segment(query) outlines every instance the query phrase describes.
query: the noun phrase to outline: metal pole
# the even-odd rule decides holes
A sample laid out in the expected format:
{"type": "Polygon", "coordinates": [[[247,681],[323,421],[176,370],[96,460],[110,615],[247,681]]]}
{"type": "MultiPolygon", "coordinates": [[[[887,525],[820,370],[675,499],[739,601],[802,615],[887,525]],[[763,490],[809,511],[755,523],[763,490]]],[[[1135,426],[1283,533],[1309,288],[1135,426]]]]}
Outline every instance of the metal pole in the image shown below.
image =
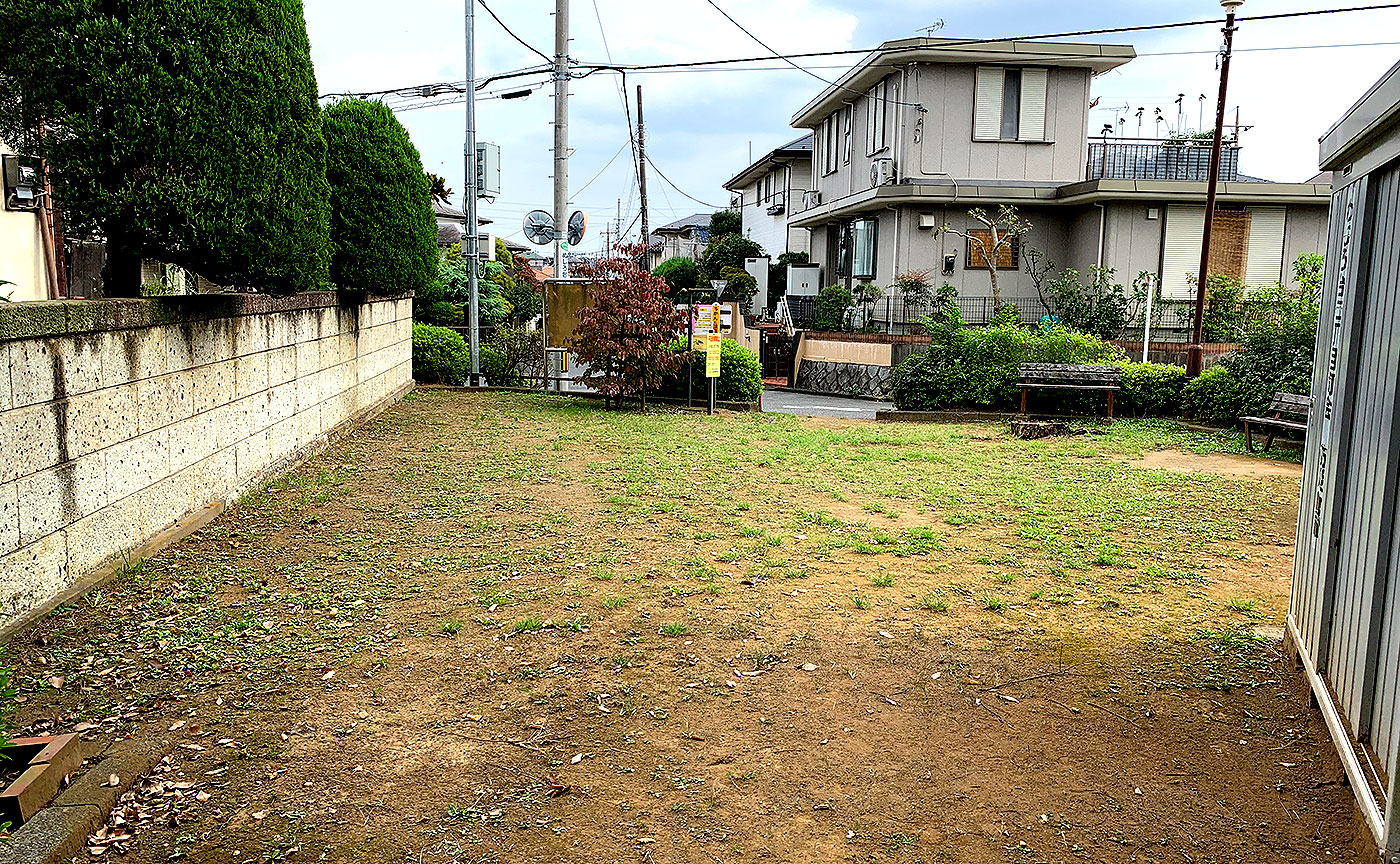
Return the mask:
{"type": "Polygon", "coordinates": [[[466,233],[463,244],[463,252],[468,272],[468,323],[471,366],[468,384],[475,387],[481,385],[480,368],[478,278],[479,263],[481,255],[479,246],[478,194],[476,146],[474,11],[475,0],[465,0],[465,62],[466,66],[465,105],[465,138],[464,153],[465,173],[464,209],[466,217],[466,233]]]}
{"type": "MultiPolygon", "coordinates": [[[[567,238],[568,218],[568,89],[569,84],[568,55],[569,27],[569,0],[556,0],[554,75],[554,136],[553,217],[555,234],[554,247],[554,275],[556,279],[565,278],[562,242],[567,238]]],[[[547,331],[545,335],[546,377],[552,376],[552,361],[549,354],[547,331]]]]}
{"type": "Polygon", "coordinates": [[[1224,44],[1216,118],[1209,169],[1201,254],[1191,343],[1188,347],[1187,375],[1192,378],[1202,372],[1203,338],[1203,320],[1207,288],[1212,226],[1218,187],[1224,120],[1233,36],[1235,29],[1235,8],[1239,3],[1227,0],[1227,16],[1224,29],[1224,44]]]}
{"type": "Polygon", "coordinates": [[[687,290],[687,302],[688,328],[687,343],[684,355],[687,359],[688,378],[687,395],[687,408],[693,408],[693,373],[694,361],[693,340],[694,332],[693,288],[687,290]]]}
{"type": "Polygon", "coordinates": [[[638,109],[637,122],[638,180],[639,184],[640,212],[641,231],[642,241],[647,247],[646,253],[649,259],[649,219],[647,199],[646,161],[645,150],[645,138],[643,112],[642,87],[637,85],[637,105],[638,109]]]}
{"type": "Polygon", "coordinates": [[[1148,279],[1148,287],[1147,302],[1145,316],[1142,362],[1147,364],[1151,330],[1153,296],[1155,292],[1154,280],[1150,276],[1148,279]]]}

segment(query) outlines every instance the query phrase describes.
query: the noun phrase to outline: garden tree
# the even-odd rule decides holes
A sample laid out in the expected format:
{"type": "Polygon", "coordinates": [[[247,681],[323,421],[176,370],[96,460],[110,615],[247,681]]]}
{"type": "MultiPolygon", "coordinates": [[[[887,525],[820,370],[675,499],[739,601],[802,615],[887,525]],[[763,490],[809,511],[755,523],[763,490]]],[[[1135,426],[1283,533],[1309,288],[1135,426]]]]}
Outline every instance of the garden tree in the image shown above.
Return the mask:
{"type": "Polygon", "coordinates": [[[389,107],[378,101],[347,99],[334,103],[324,111],[323,126],[327,149],[327,176],[331,186],[332,281],[340,288],[383,294],[423,291],[437,276],[438,253],[437,230],[429,183],[423,171],[418,151],[389,107]]]}
{"type": "Polygon", "coordinates": [[[70,231],[101,234],[107,242],[106,294],[133,297],[140,289],[140,259],[148,256],[183,267],[216,282],[284,293],[323,287],[329,280],[329,191],[316,87],[301,1],[289,0],[8,0],[0,6],[0,83],[0,138],[20,151],[46,159],[70,231]]]}
{"type": "Polygon", "coordinates": [[[1152,273],[1140,272],[1128,288],[1114,281],[1117,269],[1092,266],[1088,284],[1084,283],[1076,269],[1057,271],[1054,261],[1039,250],[1033,248],[1026,251],[1027,271],[1044,306],[1063,326],[1090,333],[1107,340],[1121,339],[1143,310],[1152,279],[1152,273]]]}
{"type": "Polygon", "coordinates": [[[576,356],[590,368],[583,381],[604,395],[608,407],[627,396],[638,397],[645,411],[647,393],[657,390],[666,375],[678,367],[682,358],[666,345],[681,329],[683,316],[666,297],[664,280],[637,267],[634,259],[644,250],[638,246],[620,246],[617,257],[588,260],[575,265],[575,275],[592,280],[589,306],[580,311],[574,345],[576,356]]]}
{"type": "Polygon", "coordinates": [[[724,269],[719,277],[726,282],[726,286],[721,294],[719,299],[738,302],[742,311],[746,313],[752,313],[752,302],[758,290],[756,278],[743,269],[730,267],[724,269]]]}
{"type": "Polygon", "coordinates": [[[667,292],[673,299],[680,300],[687,298],[690,291],[709,287],[699,264],[694,259],[683,257],[671,257],[660,263],[651,273],[664,280],[667,286],[667,292]]]}
{"type": "Polygon", "coordinates": [[[814,318],[813,329],[818,331],[839,332],[845,328],[846,312],[853,304],[852,292],[842,284],[834,284],[820,288],[814,306],[814,318]]]}
{"type": "MultiPolygon", "coordinates": [[[[498,261],[478,261],[478,319],[480,327],[495,327],[500,325],[513,310],[505,298],[502,283],[506,270],[498,261]]],[[[459,306],[466,306],[469,302],[468,266],[459,244],[447,248],[439,259],[437,280],[441,287],[442,301],[459,306]]]]}
{"type": "Polygon", "coordinates": [[[904,305],[917,307],[929,304],[936,296],[930,280],[931,270],[912,270],[905,273],[896,275],[890,286],[891,291],[899,295],[904,305]]]}
{"type": "Polygon", "coordinates": [[[447,186],[445,178],[433,172],[424,172],[429,184],[430,194],[433,201],[438,204],[449,205],[454,191],[447,186]]]}
{"type": "Polygon", "coordinates": [[[727,234],[716,239],[712,237],[702,256],[702,264],[706,275],[712,279],[722,278],[721,273],[727,268],[744,269],[746,258],[763,257],[766,253],[758,243],[739,234],[727,234]]]}
{"type": "MultiPolygon", "coordinates": [[[[982,208],[974,208],[968,212],[969,219],[975,224],[966,229],[956,229],[946,224],[937,229],[939,233],[950,234],[964,238],[980,260],[988,265],[994,309],[1000,310],[1002,304],[996,263],[1004,251],[1009,253],[1017,239],[1030,231],[1033,226],[1021,217],[1017,209],[1012,205],[1002,204],[994,216],[989,214],[982,208]]],[[[973,261],[964,261],[964,266],[972,265],[973,261]]]]}
{"type": "Polygon", "coordinates": [[[543,283],[539,276],[524,259],[518,258],[511,253],[501,238],[495,238],[495,259],[504,266],[505,272],[500,283],[503,290],[503,297],[511,307],[509,319],[518,324],[524,324],[540,314],[543,307],[543,283]]]}
{"type": "Polygon", "coordinates": [[[712,214],[709,226],[709,236],[711,242],[721,237],[732,234],[742,234],[742,216],[739,210],[720,210],[712,214]]]}
{"type": "Polygon", "coordinates": [[[788,271],[790,265],[805,265],[809,263],[809,255],[805,252],[784,252],[779,255],[776,263],[769,264],[769,275],[768,302],[773,305],[786,294],[788,271]]]}

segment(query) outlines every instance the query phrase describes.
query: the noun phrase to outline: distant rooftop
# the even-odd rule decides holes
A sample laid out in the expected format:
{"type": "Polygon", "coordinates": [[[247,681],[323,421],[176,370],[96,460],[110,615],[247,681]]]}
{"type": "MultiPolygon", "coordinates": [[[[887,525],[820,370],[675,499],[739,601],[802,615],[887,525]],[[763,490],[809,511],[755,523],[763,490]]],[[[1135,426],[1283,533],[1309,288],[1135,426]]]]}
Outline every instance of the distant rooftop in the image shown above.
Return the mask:
{"type": "Polygon", "coordinates": [[[653,230],[653,233],[664,232],[678,232],[688,229],[701,228],[708,229],[712,214],[705,213],[691,215],[659,227],[653,230]]]}
{"type": "Polygon", "coordinates": [[[813,133],[809,132],[765,154],[725,183],[723,187],[730,191],[738,191],[764,175],[774,166],[812,158],[814,139],[813,133]]]}

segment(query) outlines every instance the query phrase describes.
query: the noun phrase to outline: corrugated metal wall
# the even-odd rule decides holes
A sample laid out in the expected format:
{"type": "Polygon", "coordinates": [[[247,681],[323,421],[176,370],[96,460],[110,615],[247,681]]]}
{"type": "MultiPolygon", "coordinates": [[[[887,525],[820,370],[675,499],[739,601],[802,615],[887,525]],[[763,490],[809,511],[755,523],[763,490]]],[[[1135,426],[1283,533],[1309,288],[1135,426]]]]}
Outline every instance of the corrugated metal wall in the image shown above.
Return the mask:
{"type": "Polygon", "coordinates": [[[1397,499],[1400,495],[1400,283],[1400,163],[1393,162],[1334,191],[1312,392],[1314,397],[1304,466],[1290,614],[1302,648],[1326,681],[1350,736],[1371,750],[1391,800],[1381,803],[1396,824],[1397,759],[1400,755],[1400,538],[1397,532],[1397,499]]]}

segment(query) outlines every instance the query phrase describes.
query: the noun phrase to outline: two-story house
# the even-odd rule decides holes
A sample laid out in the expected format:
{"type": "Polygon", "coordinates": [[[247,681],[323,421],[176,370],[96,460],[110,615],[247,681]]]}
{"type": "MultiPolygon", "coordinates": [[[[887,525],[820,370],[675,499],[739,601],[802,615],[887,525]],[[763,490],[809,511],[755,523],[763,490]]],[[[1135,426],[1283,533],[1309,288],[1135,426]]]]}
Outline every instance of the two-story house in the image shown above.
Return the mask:
{"type": "Polygon", "coordinates": [[[673,257],[689,258],[699,261],[709,241],[709,226],[712,214],[702,213],[692,215],[672,222],[652,230],[648,242],[649,267],[654,268],[662,262],[673,257]]]}
{"type": "MultiPolygon", "coordinates": [[[[822,282],[889,284],[898,273],[928,270],[934,283],[951,282],[965,299],[990,296],[989,264],[996,265],[1004,300],[1028,300],[1036,295],[1025,269],[1025,249],[1035,247],[1064,268],[1113,267],[1124,284],[1144,270],[1158,276],[1166,300],[1194,297],[1189,275],[1198,269],[1210,149],[1196,144],[1087,137],[1093,77],[1124,65],[1136,56],[1132,46],[1057,42],[995,42],[916,38],[886,42],[795,114],[792,126],[814,131],[812,193],[790,225],[811,230],[811,259],[823,267],[822,282]],[[1015,205],[1034,228],[995,262],[986,261],[961,238],[937,228],[975,229],[966,212],[977,206],[992,212],[1002,203],[1015,205]]],[[[1238,173],[1238,143],[1230,140],[1225,148],[1213,234],[1212,271],[1231,274],[1254,286],[1288,279],[1288,264],[1301,252],[1319,252],[1324,248],[1329,187],[1325,184],[1259,182],[1238,173]]],[[[1039,317],[1028,302],[1022,314],[1039,317]]]]}
{"type": "Polygon", "coordinates": [[[791,222],[803,209],[805,197],[812,187],[813,134],[808,133],[765,154],[725,183],[725,188],[736,196],[737,209],[741,212],[743,234],[760,245],[775,260],[784,252],[810,252],[810,231],[792,226],[791,222]]]}

